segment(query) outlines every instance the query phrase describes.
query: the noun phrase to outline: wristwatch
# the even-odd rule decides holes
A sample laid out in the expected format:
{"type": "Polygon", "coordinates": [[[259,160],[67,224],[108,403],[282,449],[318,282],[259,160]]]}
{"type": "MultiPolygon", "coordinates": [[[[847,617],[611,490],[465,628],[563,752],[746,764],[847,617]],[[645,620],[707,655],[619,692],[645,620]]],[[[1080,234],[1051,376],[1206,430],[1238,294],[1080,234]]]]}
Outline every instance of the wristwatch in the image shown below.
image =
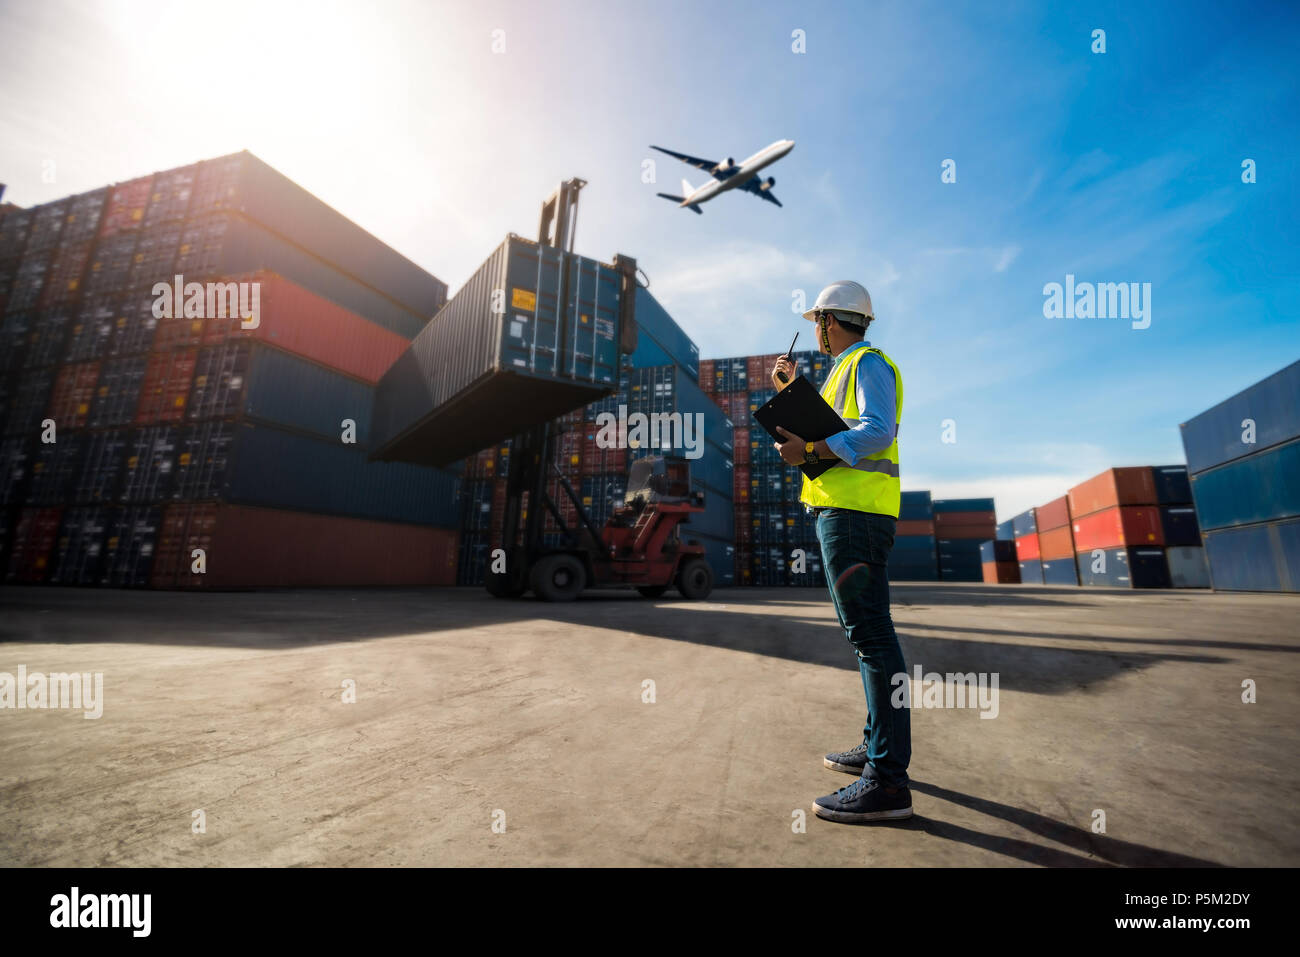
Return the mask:
{"type": "Polygon", "coordinates": [[[819,463],[819,458],[815,451],[815,442],[809,440],[805,445],[805,452],[804,456],[806,464],[812,465],[819,463]]]}

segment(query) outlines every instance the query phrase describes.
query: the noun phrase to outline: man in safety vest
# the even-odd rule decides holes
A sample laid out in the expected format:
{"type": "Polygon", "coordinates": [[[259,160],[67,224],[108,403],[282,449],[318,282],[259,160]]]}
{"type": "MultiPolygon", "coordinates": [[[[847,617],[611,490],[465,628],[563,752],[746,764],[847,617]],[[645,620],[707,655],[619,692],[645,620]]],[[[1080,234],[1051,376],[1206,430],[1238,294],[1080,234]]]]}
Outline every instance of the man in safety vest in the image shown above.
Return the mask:
{"type": "MultiPolygon", "coordinates": [[[[820,394],[845,421],[849,428],[815,443],[781,429],[786,441],[775,443],[784,461],[792,466],[832,459],[835,465],[813,481],[804,476],[800,500],[814,514],[829,590],[841,627],[856,653],[868,707],[862,743],[850,750],[825,755],[825,767],[860,776],[854,783],[814,802],[815,815],[829,820],[856,823],[904,819],[913,815],[907,770],[911,751],[909,709],[891,706],[892,678],[907,671],[891,617],[886,564],[894,541],[901,496],[897,436],[903,401],[902,377],[891,359],[864,339],[874,316],[868,290],[854,281],[838,281],[824,288],[804,318],[816,322],[820,351],[836,358],[820,394]]],[[[798,374],[792,362],[782,356],[772,371],[772,380],[779,391],[798,374]]]]}

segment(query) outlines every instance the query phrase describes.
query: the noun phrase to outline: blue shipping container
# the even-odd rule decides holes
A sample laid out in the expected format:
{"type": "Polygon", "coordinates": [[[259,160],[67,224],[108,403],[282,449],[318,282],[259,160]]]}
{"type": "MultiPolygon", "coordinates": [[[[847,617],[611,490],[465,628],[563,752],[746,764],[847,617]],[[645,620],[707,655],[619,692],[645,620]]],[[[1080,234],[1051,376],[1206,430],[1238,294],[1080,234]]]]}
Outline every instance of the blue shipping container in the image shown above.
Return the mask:
{"type": "Polygon", "coordinates": [[[1300,360],[1285,368],[1180,425],[1189,470],[1192,474],[1300,437],[1300,360]]]}
{"type": "Polygon", "coordinates": [[[1213,469],[1195,474],[1192,479],[1193,495],[1201,528],[1206,530],[1264,522],[1300,516],[1300,439],[1213,469]]]}
{"type": "Polygon", "coordinates": [[[1026,584],[1044,584],[1042,565],[1040,560],[1034,560],[1023,560],[1019,562],[1021,583],[1026,584]]]}
{"type": "Polygon", "coordinates": [[[630,367],[642,367],[667,364],[674,364],[684,369],[694,382],[699,382],[699,348],[647,289],[638,285],[636,289],[635,320],[638,327],[638,346],[628,359],[630,367]]]}
{"type": "Polygon", "coordinates": [[[1157,502],[1162,505],[1187,504],[1193,502],[1187,466],[1152,467],[1153,477],[1156,489],[1157,502]]]}
{"type": "Polygon", "coordinates": [[[1300,592],[1300,519],[1211,531],[1204,536],[1212,586],[1217,590],[1270,591],[1300,592]]]}
{"type": "Polygon", "coordinates": [[[1014,517],[1011,521],[1015,537],[1018,538],[1037,532],[1036,519],[1036,509],[1032,508],[1014,517]]]}

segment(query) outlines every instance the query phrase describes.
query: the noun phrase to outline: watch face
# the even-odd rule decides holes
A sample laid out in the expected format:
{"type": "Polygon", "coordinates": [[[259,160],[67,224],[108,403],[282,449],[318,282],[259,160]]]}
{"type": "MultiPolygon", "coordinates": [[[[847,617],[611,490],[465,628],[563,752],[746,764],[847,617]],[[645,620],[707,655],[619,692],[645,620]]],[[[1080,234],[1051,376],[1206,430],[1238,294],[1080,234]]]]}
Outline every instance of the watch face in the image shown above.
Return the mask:
{"type": "Polygon", "coordinates": [[[815,443],[811,441],[807,441],[805,448],[805,453],[809,455],[813,454],[815,450],[815,443]]]}

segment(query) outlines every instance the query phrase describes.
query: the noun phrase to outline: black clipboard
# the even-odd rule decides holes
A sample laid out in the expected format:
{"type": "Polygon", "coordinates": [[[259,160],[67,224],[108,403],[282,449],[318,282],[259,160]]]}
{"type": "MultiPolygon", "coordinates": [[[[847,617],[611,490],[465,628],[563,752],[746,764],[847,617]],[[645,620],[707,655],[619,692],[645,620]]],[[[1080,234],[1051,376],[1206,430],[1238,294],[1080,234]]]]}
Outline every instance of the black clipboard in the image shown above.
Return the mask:
{"type": "MultiPolygon", "coordinates": [[[[806,377],[799,376],[754,413],[755,420],[779,443],[787,440],[776,431],[778,426],[809,441],[820,441],[849,427],[823,398],[806,377]]],[[[815,465],[802,464],[798,467],[810,479],[816,479],[834,466],[839,459],[822,460],[815,465]]]]}

